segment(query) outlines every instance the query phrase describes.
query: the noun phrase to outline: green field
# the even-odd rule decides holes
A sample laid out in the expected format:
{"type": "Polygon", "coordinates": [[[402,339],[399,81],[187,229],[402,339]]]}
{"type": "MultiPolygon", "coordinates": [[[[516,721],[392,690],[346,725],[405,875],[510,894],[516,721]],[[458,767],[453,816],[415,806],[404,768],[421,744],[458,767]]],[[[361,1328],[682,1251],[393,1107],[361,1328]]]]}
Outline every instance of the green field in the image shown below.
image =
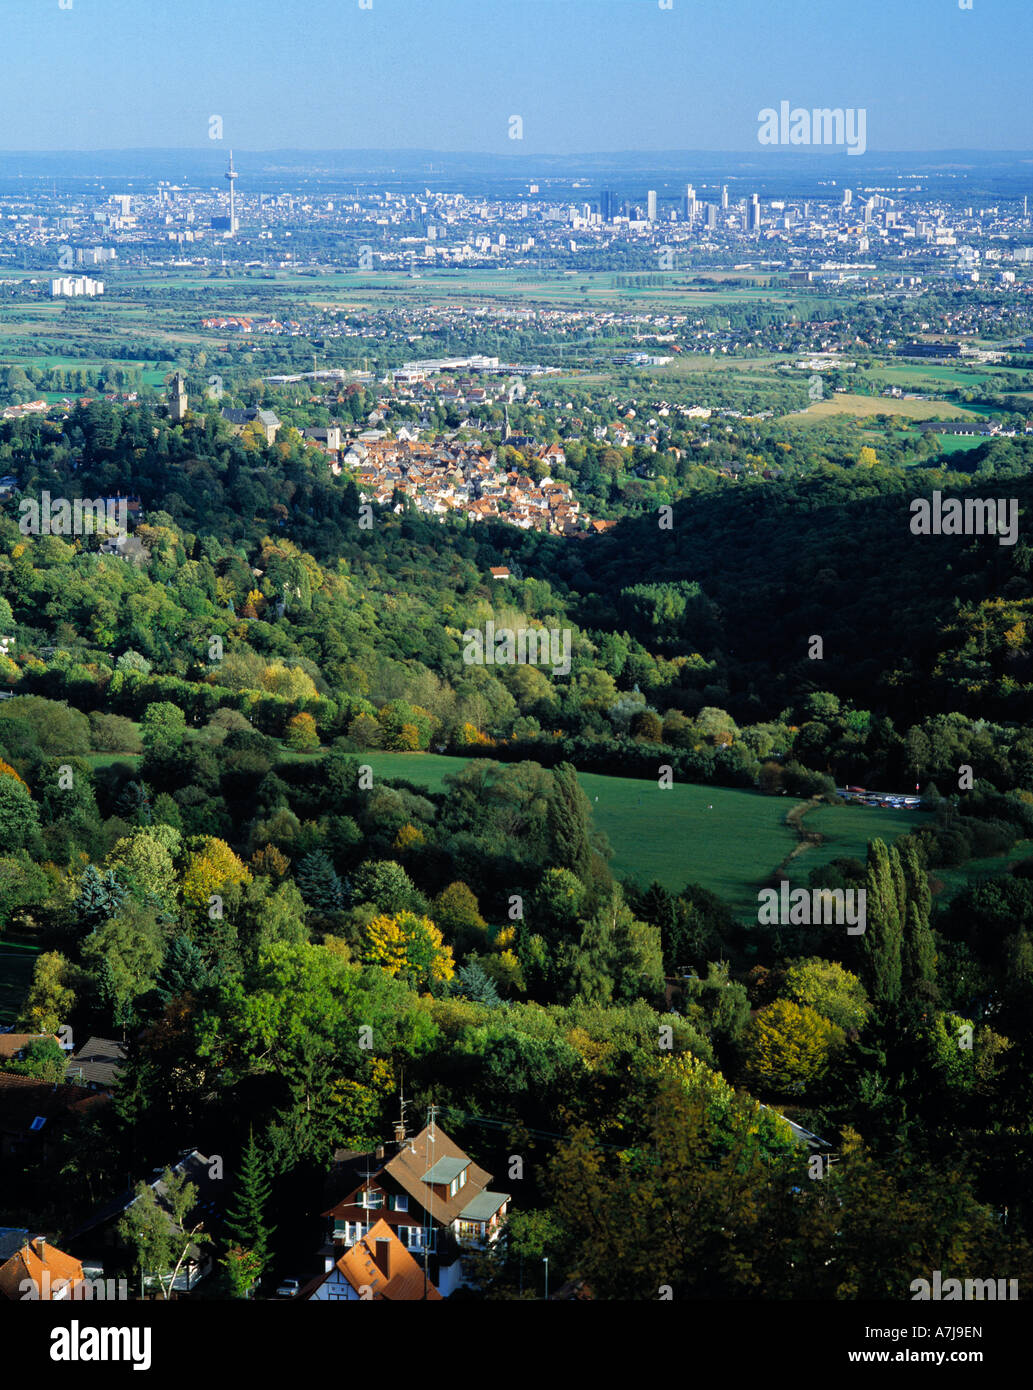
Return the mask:
{"type": "Polygon", "coordinates": [[[934,900],[941,905],[948,903],[959,892],[971,884],[999,876],[1009,871],[1018,862],[1033,855],[1033,840],[1023,840],[1016,843],[1007,854],[971,860],[961,866],[950,868],[937,868],[930,870],[929,876],[934,893],[934,900]]]}
{"type": "MultiPolygon", "coordinates": [[[[755,919],[758,890],[795,847],[799,840],[784,818],[800,801],[768,797],[751,791],[682,783],[663,791],[652,782],[581,773],[578,777],[591,803],[597,828],[605,832],[615,853],[609,865],[617,877],[632,877],[645,885],[654,880],[675,891],[694,881],[717,894],[745,919],[755,919]]],[[[865,858],[868,837],[882,836],[889,842],[927,819],[923,814],[851,807],[826,807],[808,814],[804,826],[830,836],[829,844],[803,851],[789,865],[792,880],[803,881],[811,869],[844,854],[865,858]]],[[[434,791],[442,791],[444,775],[459,769],[469,760],[428,754],[363,753],[359,759],[372,767],[376,776],[403,778],[434,791]]]]}
{"type": "MultiPolygon", "coordinates": [[[[949,455],[970,450],[987,442],[987,436],[962,436],[938,435],[939,442],[938,453],[942,455],[949,455]]],[[[919,466],[924,467],[928,466],[928,460],[921,460],[919,466]]]]}
{"type": "Polygon", "coordinates": [[[983,364],[961,365],[892,362],[865,369],[863,374],[871,378],[919,391],[932,387],[942,391],[945,387],[951,389],[978,388],[987,380],[993,377],[1025,374],[1023,369],[1011,368],[996,364],[983,364]]]}
{"type": "Polygon", "coordinates": [[[137,768],[142,755],[137,753],[124,753],[92,752],[85,754],[78,755],[94,769],[110,766],[114,764],[123,763],[133,768],[137,768]]]}
{"type": "Polygon", "coordinates": [[[879,837],[890,844],[901,835],[921,827],[934,819],[931,813],[846,805],[842,806],[821,806],[808,811],[804,819],[804,830],[820,832],[825,838],[822,844],[808,848],[792,860],[787,868],[792,883],[804,883],[812,870],[840,857],[852,857],[865,861],[868,841],[879,837]]]}

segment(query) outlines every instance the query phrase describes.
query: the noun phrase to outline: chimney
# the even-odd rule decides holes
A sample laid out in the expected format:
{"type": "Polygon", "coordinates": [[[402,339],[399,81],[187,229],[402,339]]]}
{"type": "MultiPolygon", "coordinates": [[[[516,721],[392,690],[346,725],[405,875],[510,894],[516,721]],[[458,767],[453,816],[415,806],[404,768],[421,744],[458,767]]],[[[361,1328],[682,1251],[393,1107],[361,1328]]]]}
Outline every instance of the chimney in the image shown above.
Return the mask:
{"type": "Polygon", "coordinates": [[[394,1129],[395,1141],[400,1147],[404,1147],[406,1140],[405,1125],[401,1122],[396,1122],[394,1129]]]}
{"type": "Polygon", "coordinates": [[[390,1281],[392,1274],[392,1240],[383,1238],[376,1238],[375,1245],[374,1261],[383,1274],[386,1280],[390,1281]]]}
{"type": "Polygon", "coordinates": [[[41,1235],[37,1238],[38,1254],[41,1262],[44,1266],[46,1263],[45,1240],[41,1235]]]}

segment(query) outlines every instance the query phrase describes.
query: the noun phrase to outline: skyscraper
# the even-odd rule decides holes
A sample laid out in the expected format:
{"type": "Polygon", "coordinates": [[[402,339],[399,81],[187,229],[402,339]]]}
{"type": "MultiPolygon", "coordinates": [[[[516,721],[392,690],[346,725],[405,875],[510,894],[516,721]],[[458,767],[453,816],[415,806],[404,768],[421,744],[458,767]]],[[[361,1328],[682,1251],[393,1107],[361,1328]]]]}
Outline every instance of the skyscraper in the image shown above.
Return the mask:
{"type": "Polygon", "coordinates": [[[761,225],[761,216],[759,200],[759,195],[752,194],[748,208],[748,227],[750,231],[759,230],[761,225]]]}
{"type": "Polygon", "coordinates": [[[691,222],[695,219],[697,211],[697,201],[694,187],[691,183],[687,185],[684,201],[684,214],[687,221],[691,222]]]}
{"type": "Polygon", "coordinates": [[[612,190],[605,189],[601,192],[599,201],[601,218],[605,222],[611,222],[618,214],[620,205],[616,195],[612,190]]]}
{"type": "Polygon", "coordinates": [[[723,212],[727,212],[729,203],[727,186],[722,186],[721,203],[721,209],[723,212]]]}
{"type": "Polygon", "coordinates": [[[649,190],[647,193],[647,217],[650,222],[655,222],[657,219],[657,194],[655,190],[649,190]]]}
{"type": "Polygon", "coordinates": [[[706,226],[708,231],[716,230],[718,210],[717,205],[709,202],[706,206],[706,226]]]}

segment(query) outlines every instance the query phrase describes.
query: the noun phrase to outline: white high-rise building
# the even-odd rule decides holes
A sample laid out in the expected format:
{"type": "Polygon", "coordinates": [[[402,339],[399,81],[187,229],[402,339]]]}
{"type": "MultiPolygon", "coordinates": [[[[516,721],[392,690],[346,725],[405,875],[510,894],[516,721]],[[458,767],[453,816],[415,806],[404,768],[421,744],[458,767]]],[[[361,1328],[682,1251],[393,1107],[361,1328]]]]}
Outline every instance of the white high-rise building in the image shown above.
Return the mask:
{"type": "Polygon", "coordinates": [[[67,276],[51,279],[51,297],[95,297],[104,293],[104,283],[84,276],[76,277],[67,276]]]}
{"type": "Polygon", "coordinates": [[[647,217],[649,221],[654,222],[657,220],[657,194],[655,190],[649,190],[647,194],[647,217]]]}
{"type": "Polygon", "coordinates": [[[686,220],[690,222],[694,221],[697,211],[697,199],[694,187],[691,183],[686,186],[686,191],[684,201],[684,212],[686,220]]]}

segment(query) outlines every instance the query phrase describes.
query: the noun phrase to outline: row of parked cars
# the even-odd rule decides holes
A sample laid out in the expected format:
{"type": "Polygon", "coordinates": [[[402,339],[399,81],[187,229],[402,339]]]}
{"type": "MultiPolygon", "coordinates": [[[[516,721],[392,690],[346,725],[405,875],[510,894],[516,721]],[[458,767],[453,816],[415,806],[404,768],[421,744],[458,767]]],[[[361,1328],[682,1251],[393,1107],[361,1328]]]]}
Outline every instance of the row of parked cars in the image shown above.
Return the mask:
{"type": "Polygon", "coordinates": [[[921,803],[921,795],[870,791],[861,787],[847,786],[836,791],[850,804],[899,809],[918,810],[921,803]]]}

